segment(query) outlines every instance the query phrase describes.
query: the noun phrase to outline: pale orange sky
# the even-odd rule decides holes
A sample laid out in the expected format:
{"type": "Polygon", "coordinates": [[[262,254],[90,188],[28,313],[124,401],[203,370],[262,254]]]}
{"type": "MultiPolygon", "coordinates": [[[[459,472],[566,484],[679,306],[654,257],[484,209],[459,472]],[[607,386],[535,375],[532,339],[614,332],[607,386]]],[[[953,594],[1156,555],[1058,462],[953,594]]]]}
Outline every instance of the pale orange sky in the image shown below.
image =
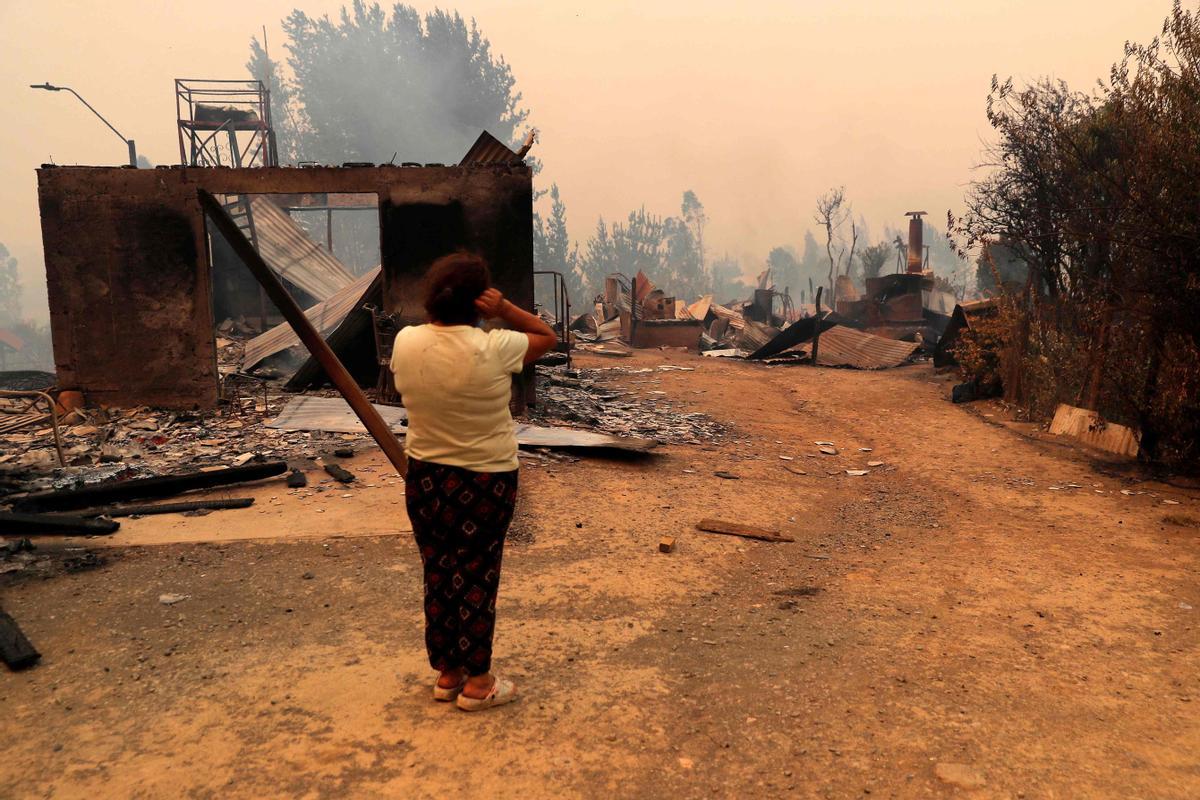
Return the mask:
{"type": "MultiPolygon", "coordinates": [[[[1029,80],[1049,74],[1084,90],[1106,74],[1127,40],[1149,41],[1170,9],[1170,0],[795,0],[547,1],[453,0],[412,3],[423,11],[438,5],[475,17],[496,51],[508,59],[541,138],[536,150],[546,166],[539,184],[559,183],[573,236],[586,237],[601,214],[611,220],[644,203],[652,213],[677,214],[681,191],[694,188],[711,218],[707,240],[710,255],[727,251],[754,272],[774,245],[800,245],[817,195],[838,184],[878,235],[885,223],[900,227],[905,211],[921,207],[942,228],[947,209],[957,209],[989,131],[983,107],[992,73],[1029,80]]],[[[248,40],[266,24],[273,57],[285,56],[278,21],[297,6],[311,15],[336,12],[342,3],[318,0],[195,0],[191,2],[23,2],[0,0],[0,105],[7,119],[0,128],[0,238],[20,261],[27,290],[26,315],[44,318],[44,288],[34,169],[41,163],[114,165],[126,157],[123,144],[71,96],[30,90],[28,84],[46,81],[76,88],[156,164],[178,163],[172,83],[174,77],[244,78],[248,40]]]]}

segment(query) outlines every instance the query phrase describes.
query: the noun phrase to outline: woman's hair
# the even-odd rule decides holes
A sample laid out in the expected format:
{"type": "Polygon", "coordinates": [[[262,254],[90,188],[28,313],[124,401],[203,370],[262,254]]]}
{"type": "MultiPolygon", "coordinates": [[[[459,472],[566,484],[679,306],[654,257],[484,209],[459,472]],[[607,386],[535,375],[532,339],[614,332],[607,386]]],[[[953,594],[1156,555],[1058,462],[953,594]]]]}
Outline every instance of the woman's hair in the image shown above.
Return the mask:
{"type": "Polygon", "coordinates": [[[469,253],[459,252],[438,258],[427,272],[424,307],[432,320],[445,325],[476,325],[479,320],[479,313],[475,306],[475,300],[492,285],[489,268],[483,258],[469,253]]]}

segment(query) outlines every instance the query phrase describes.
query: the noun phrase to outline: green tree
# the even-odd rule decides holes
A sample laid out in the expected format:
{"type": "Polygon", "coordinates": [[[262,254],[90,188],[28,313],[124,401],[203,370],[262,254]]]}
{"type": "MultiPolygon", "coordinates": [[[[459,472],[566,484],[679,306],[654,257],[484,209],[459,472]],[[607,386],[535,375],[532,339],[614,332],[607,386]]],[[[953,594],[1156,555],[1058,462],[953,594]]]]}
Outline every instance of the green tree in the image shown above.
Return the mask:
{"type": "MultiPolygon", "coordinates": [[[[584,308],[599,290],[589,285],[581,267],[577,245],[571,244],[567,227],[565,204],[562,200],[557,184],[553,184],[549,192],[551,199],[551,213],[549,219],[543,219],[540,214],[534,213],[534,263],[536,269],[561,272],[573,308],[584,308]]],[[[549,285],[543,282],[542,287],[549,285]]]]}
{"type": "Polygon", "coordinates": [[[593,296],[602,293],[606,276],[622,270],[622,266],[618,261],[616,247],[605,221],[602,217],[598,219],[595,231],[587,241],[585,252],[580,260],[581,283],[585,286],[588,293],[593,296]]]}
{"type": "Polygon", "coordinates": [[[710,290],[716,302],[724,304],[745,298],[749,291],[749,287],[744,282],[742,278],[742,269],[738,260],[726,255],[713,261],[711,272],[711,286],[710,290]]]}
{"type": "Polygon", "coordinates": [[[813,293],[811,288],[814,283],[821,283],[824,269],[823,261],[824,257],[823,249],[811,231],[806,230],[800,264],[800,286],[809,288],[805,295],[807,303],[813,302],[813,293]]]}
{"type": "Polygon", "coordinates": [[[1009,244],[1005,237],[1000,237],[996,240],[983,242],[980,248],[980,254],[976,263],[976,287],[981,293],[990,294],[1003,287],[1018,288],[1026,281],[1028,274],[1028,265],[1018,256],[1018,249],[1009,244]]]}
{"type": "Polygon", "coordinates": [[[270,58],[266,48],[264,32],[264,42],[260,42],[256,37],[252,38],[250,45],[251,55],[246,67],[251,76],[263,83],[270,93],[270,110],[272,127],[275,134],[277,155],[281,164],[293,164],[301,160],[298,151],[298,142],[299,132],[292,88],[280,73],[279,64],[270,58]]]}
{"type": "Polygon", "coordinates": [[[699,272],[703,274],[706,267],[706,263],[704,243],[704,232],[708,219],[704,207],[693,190],[688,189],[684,192],[681,205],[682,220],[692,235],[698,252],[699,272]]]}
{"type": "Polygon", "coordinates": [[[883,272],[885,267],[892,258],[894,250],[890,242],[882,241],[877,244],[865,247],[859,255],[859,261],[864,279],[879,277],[883,272]]]}
{"type": "Polygon", "coordinates": [[[22,290],[18,268],[18,260],[12,256],[6,247],[0,242],[0,325],[10,326],[20,322],[22,310],[21,294],[22,290]]]}
{"type": "Polygon", "coordinates": [[[667,225],[662,218],[648,213],[644,207],[629,213],[625,222],[615,222],[609,227],[602,218],[598,220],[596,231],[588,240],[586,250],[580,261],[580,270],[585,284],[594,287],[597,294],[602,289],[606,276],[615,273],[621,273],[632,279],[640,271],[666,291],[674,290],[665,281],[669,278],[667,260],[667,225]]]}
{"type": "Polygon", "coordinates": [[[1063,82],[1044,80],[1019,88],[1011,80],[994,79],[986,110],[996,136],[987,161],[993,170],[969,189],[966,215],[951,223],[964,251],[1000,240],[1027,269],[1024,286],[1006,296],[1002,308],[1008,321],[1001,364],[1006,396],[1038,415],[1048,415],[1059,402],[1086,405],[1111,420],[1140,427],[1142,455],[1173,463],[1193,463],[1200,455],[1200,328],[1194,318],[1200,295],[1200,151],[1200,14],[1184,10],[1177,0],[1159,36],[1146,45],[1129,44],[1107,80],[1089,94],[1073,91],[1063,82]]]}
{"type": "Polygon", "coordinates": [[[662,284],[666,278],[664,266],[666,227],[663,218],[648,213],[644,206],[629,214],[625,223],[613,223],[612,236],[617,263],[621,265],[621,271],[632,277],[641,271],[657,284],[662,284]]]}
{"type": "Polygon", "coordinates": [[[801,266],[794,249],[789,246],[780,246],[772,249],[769,253],[767,259],[767,266],[771,269],[773,282],[779,287],[784,287],[797,296],[801,287],[801,266]]]}
{"type": "Polygon", "coordinates": [[[509,64],[492,52],[490,43],[473,20],[469,24],[458,14],[436,9],[422,16],[410,5],[396,4],[386,13],[379,4],[358,0],[341,9],[335,20],[326,15],[314,18],[297,9],[283,21],[291,80],[283,81],[257,41],[252,41],[249,68],[254,77],[267,78],[281,106],[271,112],[286,140],[279,149],[282,158],[333,163],[349,161],[387,162],[391,160],[454,163],[466,152],[481,130],[487,130],[503,142],[517,145],[527,116],[509,64]]]}
{"type": "Polygon", "coordinates": [[[662,264],[658,271],[659,277],[663,282],[662,288],[677,297],[689,301],[708,284],[702,269],[699,246],[691,227],[681,218],[670,217],[663,220],[665,247],[662,264]]]}

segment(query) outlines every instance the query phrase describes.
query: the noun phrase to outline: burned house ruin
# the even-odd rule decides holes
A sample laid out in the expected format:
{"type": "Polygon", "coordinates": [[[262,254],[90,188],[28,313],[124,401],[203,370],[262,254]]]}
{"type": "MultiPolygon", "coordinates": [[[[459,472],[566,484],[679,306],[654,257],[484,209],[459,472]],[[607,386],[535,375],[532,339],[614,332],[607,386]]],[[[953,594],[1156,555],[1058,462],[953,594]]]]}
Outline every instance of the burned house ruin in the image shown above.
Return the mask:
{"type": "MultiPolygon", "coordinates": [[[[257,207],[276,219],[287,214],[270,212],[281,202],[329,206],[328,198],[347,195],[367,198],[377,207],[382,310],[410,323],[423,319],[418,287],[430,262],[460,248],[478,252],[491,263],[495,285],[521,307],[533,308],[532,199],[531,171],[522,163],[508,159],[500,163],[474,160],[459,166],[225,167],[172,166],[153,169],[43,166],[37,174],[55,362],[60,387],[82,391],[93,403],[122,406],[149,405],[178,408],[211,407],[221,395],[215,340],[215,306],[236,301],[227,292],[240,293],[242,303],[260,304],[252,279],[237,273],[201,208],[197,192],[203,189],[230,204],[257,207]],[[268,194],[274,203],[260,205],[268,194]]],[[[307,301],[332,299],[318,295],[339,287],[288,284],[290,289],[308,293],[307,301]]]]}

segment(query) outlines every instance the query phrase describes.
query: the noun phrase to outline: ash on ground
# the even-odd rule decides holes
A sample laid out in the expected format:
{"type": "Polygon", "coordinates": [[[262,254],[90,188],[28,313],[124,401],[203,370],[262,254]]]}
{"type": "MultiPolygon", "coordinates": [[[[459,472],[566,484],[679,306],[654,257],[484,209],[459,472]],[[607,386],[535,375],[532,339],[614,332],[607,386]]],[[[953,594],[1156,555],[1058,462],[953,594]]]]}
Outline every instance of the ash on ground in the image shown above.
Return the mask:
{"type": "MultiPolygon", "coordinates": [[[[264,394],[260,388],[254,397],[238,396],[209,411],[183,412],[143,407],[128,409],[81,409],[69,417],[70,423],[60,426],[66,467],[59,466],[50,427],[0,435],[0,495],[89,484],[274,459],[299,462],[327,455],[337,448],[360,449],[374,445],[365,434],[285,431],[265,427],[277,415],[290,396],[275,393],[264,394]]],[[[333,391],[309,393],[336,395],[333,391]]]]}
{"type": "Polygon", "coordinates": [[[599,369],[539,370],[537,376],[538,407],[529,409],[529,421],[536,424],[565,425],[586,428],[615,435],[657,439],[661,442],[695,444],[720,440],[730,432],[727,426],[702,413],[686,413],[678,399],[672,399],[658,387],[665,369],[689,369],[680,367],[636,368],[612,367],[599,369]],[[629,388],[611,385],[620,378],[629,388]]]}

